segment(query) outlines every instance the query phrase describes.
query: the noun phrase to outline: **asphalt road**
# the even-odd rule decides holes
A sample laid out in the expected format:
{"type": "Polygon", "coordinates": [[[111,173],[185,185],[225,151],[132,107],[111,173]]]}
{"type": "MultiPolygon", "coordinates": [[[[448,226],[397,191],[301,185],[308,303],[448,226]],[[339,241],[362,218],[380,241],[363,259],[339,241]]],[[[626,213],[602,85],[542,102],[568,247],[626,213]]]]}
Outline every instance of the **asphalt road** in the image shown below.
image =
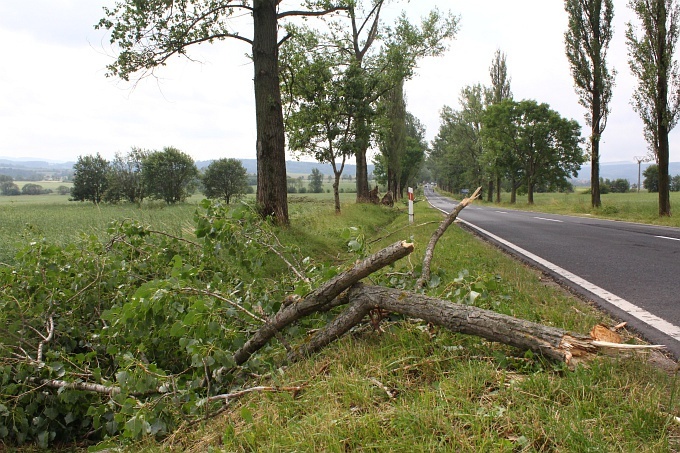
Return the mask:
{"type": "MultiPolygon", "coordinates": [[[[473,203],[464,209],[459,216],[465,226],[509,252],[550,274],[555,279],[596,303],[615,317],[627,322],[650,342],[665,345],[676,359],[680,358],[680,271],[680,229],[572,216],[565,216],[478,206],[473,203]]],[[[432,206],[448,213],[457,203],[451,199],[437,194],[427,185],[424,193],[432,206]]]]}

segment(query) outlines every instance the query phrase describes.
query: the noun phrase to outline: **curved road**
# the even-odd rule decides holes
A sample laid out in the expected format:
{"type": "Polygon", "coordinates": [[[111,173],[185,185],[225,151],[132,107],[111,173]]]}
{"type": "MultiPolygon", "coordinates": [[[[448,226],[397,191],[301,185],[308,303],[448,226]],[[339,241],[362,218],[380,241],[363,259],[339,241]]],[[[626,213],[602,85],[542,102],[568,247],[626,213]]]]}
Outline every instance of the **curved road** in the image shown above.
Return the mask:
{"type": "MultiPolygon", "coordinates": [[[[509,252],[549,273],[557,280],[593,301],[616,317],[626,321],[652,343],[665,345],[675,358],[680,358],[680,267],[680,229],[579,217],[565,216],[478,206],[472,204],[464,209],[459,216],[465,226],[509,252]]],[[[430,186],[425,185],[425,196],[433,207],[448,213],[457,203],[451,199],[435,193],[430,186]]]]}

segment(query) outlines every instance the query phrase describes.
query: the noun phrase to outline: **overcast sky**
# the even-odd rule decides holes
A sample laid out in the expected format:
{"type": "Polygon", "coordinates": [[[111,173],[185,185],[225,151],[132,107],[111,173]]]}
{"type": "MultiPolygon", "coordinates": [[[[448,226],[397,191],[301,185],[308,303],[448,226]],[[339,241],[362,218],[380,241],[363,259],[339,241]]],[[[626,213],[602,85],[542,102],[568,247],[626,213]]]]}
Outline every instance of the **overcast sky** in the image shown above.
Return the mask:
{"type": "MultiPolygon", "coordinates": [[[[255,127],[252,66],[245,56],[250,50],[244,42],[234,40],[197,47],[190,52],[199,63],[177,58],[156,73],[157,78],[146,78],[134,85],[105,77],[105,66],[112,61],[113,51],[105,33],[92,27],[103,15],[102,6],[114,4],[112,0],[1,0],[0,5],[0,47],[3,62],[0,66],[0,157],[48,159],[58,161],[75,160],[78,156],[99,153],[110,160],[116,152],[126,153],[132,146],[153,149],[173,145],[200,161],[224,157],[255,158],[255,127]]],[[[415,77],[406,86],[408,109],[426,125],[428,140],[437,135],[440,110],[445,104],[458,109],[458,95],[462,87],[477,83],[490,84],[488,70],[497,47],[506,53],[513,97],[547,103],[565,117],[576,119],[584,126],[583,136],[589,135],[583,119],[584,110],[578,103],[564,51],[563,37],[567,21],[561,0],[416,0],[390,2],[385,18],[405,10],[415,21],[435,5],[460,16],[460,30],[445,56],[422,61],[415,77]]],[[[636,82],[628,70],[625,41],[625,23],[634,19],[623,1],[615,1],[615,32],[608,63],[618,71],[610,117],[601,142],[601,162],[630,161],[647,153],[641,122],[629,103],[636,82]]],[[[671,133],[671,161],[680,161],[680,131],[671,133]]]]}

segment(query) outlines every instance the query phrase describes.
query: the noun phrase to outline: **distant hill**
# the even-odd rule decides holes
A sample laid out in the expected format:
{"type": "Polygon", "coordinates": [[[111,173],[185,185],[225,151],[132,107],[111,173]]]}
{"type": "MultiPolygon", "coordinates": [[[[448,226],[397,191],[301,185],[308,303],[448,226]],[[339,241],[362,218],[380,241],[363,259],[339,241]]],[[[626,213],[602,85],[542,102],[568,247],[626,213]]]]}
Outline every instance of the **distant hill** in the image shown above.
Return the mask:
{"type": "MultiPolygon", "coordinates": [[[[321,173],[325,175],[333,175],[333,171],[330,164],[322,164],[318,162],[313,162],[293,161],[287,160],[286,163],[287,174],[294,174],[307,175],[311,173],[313,168],[318,168],[321,173]]],[[[249,174],[256,174],[257,170],[257,163],[256,159],[240,159],[249,174]]],[[[356,175],[356,165],[346,164],[343,171],[343,175],[354,176],[356,175]]],[[[212,161],[197,161],[196,164],[199,169],[202,169],[208,166],[212,161]]],[[[374,169],[374,165],[368,165],[368,174],[372,173],[374,169]]]]}
{"type": "MultiPolygon", "coordinates": [[[[621,178],[626,179],[632,184],[637,184],[638,176],[638,163],[619,162],[617,163],[600,163],[600,177],[612,180],[621,178]]],[[[575,182],[582,184],[590,184],[591,165],[584,165],[579,172],[575,182]]],[[[671,162],[669,165],[669,174],[672,176],[680,174],[680,162],[671,162]]],[[[641,166],[641,174],[648,166],[652,163],[643,163],[641,166]]],[[[641,175],[641,181],[645,177],[641,175]]]]}
{"type": "MultiPolygon", "coordinates": [[[[58,162],[43,160],[15,159],[0,157],[0,174],[11,176],[16,180],[27,180],[58,179],[72,175],[75,162],[58,162]]],[[[316,162],[288,161],[286,163],[287,174],[307,175],[311,174],[313,168],[317,168],[325,175],[333,175],[331,164],[323,164],[316,162]]],[[[249,174],[257,174],[257,159],[240,159],[249,174]]],[[[356,176],[356,165],[346,164],[343,171],[343,176],[356,176]]],[[[206,161],[197,161],[196,164],[199,169],[205,169],[213,160],[206,161]]],[[[374,165],[368,165],[368,174],[373,173],[374,165]]]]}
{"type": "Polygon", "coordinates": [[[52,170],[68,170],[72,169],[75,162],[59,162],[59,163],[40,160],[17,160],[4,158],[0,158],[0,167],[35,170],[47,169],[52,170]]]}
{"type": "Polygon", "coordinates": [[[63,162],[59,163],[39,160],[19,160],[4,158],[0,158],[0,174],[10,176],[15,180],[37,181],[44,180],[61,180],[70,177],[73,173],[73,168],[74,162],[63,162]]]}

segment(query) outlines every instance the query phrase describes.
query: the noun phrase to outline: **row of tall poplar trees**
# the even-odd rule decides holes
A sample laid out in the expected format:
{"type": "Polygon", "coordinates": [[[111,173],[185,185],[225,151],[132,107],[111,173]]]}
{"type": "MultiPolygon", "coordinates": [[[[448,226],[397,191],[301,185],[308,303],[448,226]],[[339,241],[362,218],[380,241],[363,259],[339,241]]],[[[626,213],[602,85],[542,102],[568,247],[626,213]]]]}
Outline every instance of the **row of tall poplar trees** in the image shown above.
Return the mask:
{"type": "MultiPolygon", "coordinates": [[[[631,104],[643,121],[645,139],[658,165],[659,179],[659,216],[671,216],[669,174],[669,133],[677,123],[680,104],[680,75],[677,62],[674,58],[678,37],[679,8],[676,0],[629,0],[628,5],[639,20],[639,25],[627,23],[626,34],[630,69],[638,81],[631,104]]],[[[587,109],[586,120],[591,129],[590,137],[592,204],[595,208],[601,205],[599,185],[599,142],[606,125],[616,71],[608,69],[606,61],[607,51],[613,35],[612,26],[614,11],[612,0],[565,0],[565,8],[569,17],[568,29],[565,35],[566,51],[580,103],[587,109]]]]}

